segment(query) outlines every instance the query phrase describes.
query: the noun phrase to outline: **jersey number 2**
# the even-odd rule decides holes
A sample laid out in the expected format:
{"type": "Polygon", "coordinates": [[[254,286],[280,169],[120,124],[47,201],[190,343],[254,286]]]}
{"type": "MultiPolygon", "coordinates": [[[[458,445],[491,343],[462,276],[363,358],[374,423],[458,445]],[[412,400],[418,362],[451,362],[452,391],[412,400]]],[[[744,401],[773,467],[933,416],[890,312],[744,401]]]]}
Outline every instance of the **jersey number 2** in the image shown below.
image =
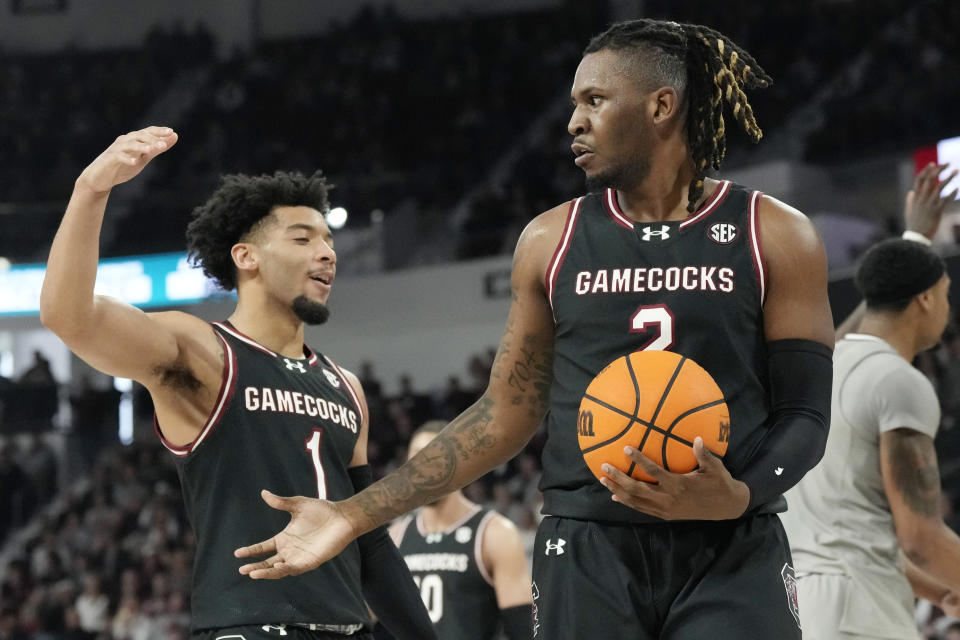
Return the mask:
{"type": "Polygon", "coordinates": [[[317,481],[318,497],[321,499],[326,499],[326,490],[325,477],[321,461],[320,449],[322,437],[322,430],[314,430],[311,437],[306,442],[306,448],[311,454],[317,481]]]}
{"type": "Polygon", "coordinates": [[[630,333],[650,333],[655,324],[659,328],[658,332],[636,351],[660,351],[669,349],[674,344],[674,318],[667,305],[660,304],[648,306],[642,306],[638,308],[631,318],[630,333]]]}

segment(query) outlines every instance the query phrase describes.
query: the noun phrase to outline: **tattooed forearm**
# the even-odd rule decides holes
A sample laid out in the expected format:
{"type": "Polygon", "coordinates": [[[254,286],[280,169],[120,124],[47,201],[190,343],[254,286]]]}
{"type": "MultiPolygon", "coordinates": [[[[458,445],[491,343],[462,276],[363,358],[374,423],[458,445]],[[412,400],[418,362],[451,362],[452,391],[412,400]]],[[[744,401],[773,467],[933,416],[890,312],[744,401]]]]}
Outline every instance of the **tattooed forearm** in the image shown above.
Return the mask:
{"type": "Polygon", "coordinates": [[[379,523],[407,512],[411,509],[431,501],[459,488],[474,478],[468,476],[466,480],[458,478],[459,461],[464,461],[478,454],[495,447],[497,440],[490,432],[493,400],[483,397],[454,421],[415,456],[395,472],[356,496],[356,503],[371,521],[379,523]]]}
{"type": "Polygon", "coordinates": [[[940,480],[935,451],[932,441],[929,437],[914,431],[906,430],[898,430],[892,438],[888,456],[893,475],[894,484],[898,487],[905,503],[914,513],[926,517],[938,517],[940,506],[940,480]]]}

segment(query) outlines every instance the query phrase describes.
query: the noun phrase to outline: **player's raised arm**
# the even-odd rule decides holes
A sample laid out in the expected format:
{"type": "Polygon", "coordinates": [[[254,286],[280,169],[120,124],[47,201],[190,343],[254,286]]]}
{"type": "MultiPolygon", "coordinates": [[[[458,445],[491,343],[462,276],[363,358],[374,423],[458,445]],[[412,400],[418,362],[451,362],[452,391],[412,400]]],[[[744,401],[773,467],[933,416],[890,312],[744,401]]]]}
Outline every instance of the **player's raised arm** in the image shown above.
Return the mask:
{"type": "Polygon", "coordinates": [[[76,181],[74,190],[51,248],[40,298],[40,321],[61,338],[73,352],[96,368],[110,374],[144,381],[159,363],[176,361],[179,347],[172,330],[136,308],[111,298],[94,294],[98,257],[99,236],[108,198],[113,187],[137,176],[150,161],[177,143],[177,134],[167,127],[149,127],[120,136],[83,171],[76,181]]]}
{"type": "Polygon", "coordinates": [[[364,491],[341,503],[299,499],[290,524],[281,534],[260,543],[236,550],[239,557],[270,555],[269,559],[242,566],[240,571],[254,578],[275,578],[298,574],[316,567],[340,552],[353,538],[411,510],[462,487],[518,453],[538,427],[547,409],[552,371],[554,325],[544,286],[544,272],[556,246],[568,206],[562,205],[538,217],[524,230],[515,252],[512,276],[512,300],[505,330],[491,372],[490,384],[480,399],[449,424],[434,440],[404,465],[364,491]]]}

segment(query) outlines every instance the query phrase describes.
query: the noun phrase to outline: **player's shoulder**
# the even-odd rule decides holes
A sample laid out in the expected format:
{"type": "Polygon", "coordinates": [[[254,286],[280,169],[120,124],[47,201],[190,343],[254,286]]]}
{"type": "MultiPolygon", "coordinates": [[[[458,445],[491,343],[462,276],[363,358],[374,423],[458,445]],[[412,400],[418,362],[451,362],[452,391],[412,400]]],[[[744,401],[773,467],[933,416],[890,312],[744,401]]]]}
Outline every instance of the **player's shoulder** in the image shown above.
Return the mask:
{"type": "Polygon", "coordinates": [[[486,510],[484,516],[486,521],[485,530],[485,540],[488,541],[492,538],[494,543],[512,539],[514,536],[519,537],[519,529],[513,521],[495,510],[486,510]]]}
{"type": "Polygon", "coordinates": [[[529,222],[520,237],[520,243],[534,243],[558,241],[563,231],[575,200],[570,200],[540,213],[529,222]]]}
{"type": "Polygon", "coordinates": [[[797,235],[799,240],[815,240],[819,243],[819,237],[811,220],[802,212],[796,208],[770,195],[764,194],[758,200],[757,211],[760,233],[788,237],[792,235],[797,235]]]}
{"type": "Polygon", "coordinates": [[[571,200],[558,205],[539,214],[528,223],[521,234],[514,253],[514,263],[515,267],[526,264],[534,267],[534,271],[538,273],[544,271],[557,247],[560,243],[575,200],[571,200]]]}

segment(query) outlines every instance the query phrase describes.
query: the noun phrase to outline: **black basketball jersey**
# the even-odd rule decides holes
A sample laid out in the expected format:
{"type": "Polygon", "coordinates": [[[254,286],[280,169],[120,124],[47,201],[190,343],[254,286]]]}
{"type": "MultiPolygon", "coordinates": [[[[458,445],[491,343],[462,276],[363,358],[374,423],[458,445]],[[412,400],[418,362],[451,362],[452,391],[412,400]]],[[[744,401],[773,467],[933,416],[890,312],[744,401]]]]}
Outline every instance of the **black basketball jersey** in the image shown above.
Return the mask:
{"type": "Polygon", "coordinates": [[[425,605],[439,637],[445,640],[485,640],[494,638],[499,626],[499,610],[491,577],[482,563],[482,541],[486,525],[495,513],[478,506],[458,523],[441,532],[429,533],[425,532],[420,511],[406,516],[401,522],[398,547],[420,590],[425,605]]]}
{"type": "Polygon", "coordinates": [[[194,630],[256,624],[311,623],[329,625],[370,625],[360,585],[361,556],[355,541],[334,558],[313,571],[280,580],[253,580],[238,573],[238,567],[248,561],[234,558],[234,549],[268,538],[288,525],[289,514],[268,507],[259,496],[263,488],[283,497],[299,495],[340,501],[355,493],[347,471],[360,432],[362,416],[358,395],[336,364],[305,346],[303,359],[286,359],[224,323],[214,323],[214,331],[222,344],[225,360],[221,387],[213,411],[193,444],[181,448],[162,440],[176,457],[186,510],[197,537],[192,594],[192,626],[194,630]]]}
{"type": "MultiPolygon", "coordinates": [[[[759,443],[770,410],[767,383],[767,352],[761,310],[767,283],[757,226],[757,207],[761,194],[724,181],[701,209],[682,221],[634,222],[620,211],[615,190],[607,189],[572,201],[562,237],[548,268],[545,283],[555,322],[553,378],[541,486],[544,496],[544,513],[572,518],[616,522],[651,522],[660,520],[611,501],[611,493],[593,477],[583,460],[577,437],[578,406],[589,382],[611,361],[638,350],[671,350],[694,360],[713,376],[723,393],[730,412],[730,434],[724,462],[735,478],[759,443]]],[[[786,505],[781,498],[760,510],[781,510],[786,505]]]]}

